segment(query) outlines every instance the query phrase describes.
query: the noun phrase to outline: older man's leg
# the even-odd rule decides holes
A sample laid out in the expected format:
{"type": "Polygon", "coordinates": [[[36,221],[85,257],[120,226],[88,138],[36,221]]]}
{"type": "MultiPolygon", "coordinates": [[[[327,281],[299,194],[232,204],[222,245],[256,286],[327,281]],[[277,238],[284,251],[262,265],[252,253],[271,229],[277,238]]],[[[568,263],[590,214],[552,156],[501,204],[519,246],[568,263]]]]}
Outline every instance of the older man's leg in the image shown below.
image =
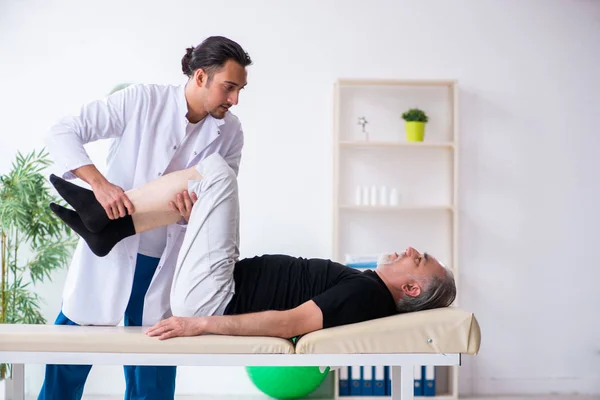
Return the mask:
{"type": "Polygon", "coordinates": [[[203,179],[196,181],[190,181],[189,191],[197,193],[198,199],[194,206],[178,258],[171,291],[171,307],[174,316],[221,315],[234,292],[233,268],[239,256],[239,205],[237,180],[234,172],[220,155],[214,155],[202,160],[196,167],[203,179]]]}

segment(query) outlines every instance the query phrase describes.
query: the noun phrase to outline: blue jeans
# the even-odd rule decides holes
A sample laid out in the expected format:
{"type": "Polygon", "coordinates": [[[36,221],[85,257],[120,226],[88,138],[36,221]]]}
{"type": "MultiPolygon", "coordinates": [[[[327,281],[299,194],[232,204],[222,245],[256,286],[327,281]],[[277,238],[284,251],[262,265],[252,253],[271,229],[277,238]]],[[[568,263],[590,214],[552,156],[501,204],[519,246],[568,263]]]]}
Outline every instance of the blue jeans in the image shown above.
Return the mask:
{"type": "MultiPolygon", "coordinates": [[[[174,399],[176,371],[176,366],[124,366],[124,372],[126,384],[125,400],[170,400],[174,399]]],[[[84,386],[92,365],[46,365],[44,382],[37,400],[80,400],[83,394],[84,386]]],[[[142,319],[144,298],[159,261],[160,259],[137,254],[136,266],[132,291],[124,317],[124,325],[129,326],[142,326],[142,319]]],[[[60,325],[78,325],[66,317],[61,311],[56,319],[55,324],[60,325]]]]}

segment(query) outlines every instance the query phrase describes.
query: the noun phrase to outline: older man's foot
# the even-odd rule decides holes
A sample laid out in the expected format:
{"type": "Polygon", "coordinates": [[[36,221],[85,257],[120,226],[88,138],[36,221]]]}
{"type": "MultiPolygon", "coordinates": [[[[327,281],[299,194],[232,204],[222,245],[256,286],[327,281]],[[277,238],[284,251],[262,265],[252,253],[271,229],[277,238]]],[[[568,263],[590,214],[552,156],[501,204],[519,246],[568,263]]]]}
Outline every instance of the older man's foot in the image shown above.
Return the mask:
{"type": "Polygon", "coordinates": [[[129,236],[135,235],[135,230],[132,218],[130,215],[110,221],[101,232],[91,232],[85,225],[77,212],[66,208],[54,203],[50,203],[50,207],[53,212],[81,237],[83,238],[93,253],[99,257],[103,257],[107,255],[118,242],[129,236]]]}
{"type": "Polygon", "coordinates": [[[90,232],[100,232],[111,221],[108,217],[105,210],[97,200],[92,190],[81,187],[51,173],[50,181],[64,200],[73,207],[75,211],[79,214],[81,221],[90,232]]]}

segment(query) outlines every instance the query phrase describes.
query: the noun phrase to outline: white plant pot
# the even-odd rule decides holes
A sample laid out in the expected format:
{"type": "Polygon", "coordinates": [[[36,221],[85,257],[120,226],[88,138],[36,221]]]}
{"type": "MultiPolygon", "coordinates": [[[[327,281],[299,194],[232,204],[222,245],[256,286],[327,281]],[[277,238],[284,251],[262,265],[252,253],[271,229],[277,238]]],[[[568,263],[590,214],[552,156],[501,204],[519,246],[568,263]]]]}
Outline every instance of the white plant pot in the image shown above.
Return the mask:
{"type": "Polygon", "coordinates": [[[0,380],[0,400],[12,400],[13,398],[13,390],[12,379],[10,378],[6,378],[8,379],[0,380]]]}

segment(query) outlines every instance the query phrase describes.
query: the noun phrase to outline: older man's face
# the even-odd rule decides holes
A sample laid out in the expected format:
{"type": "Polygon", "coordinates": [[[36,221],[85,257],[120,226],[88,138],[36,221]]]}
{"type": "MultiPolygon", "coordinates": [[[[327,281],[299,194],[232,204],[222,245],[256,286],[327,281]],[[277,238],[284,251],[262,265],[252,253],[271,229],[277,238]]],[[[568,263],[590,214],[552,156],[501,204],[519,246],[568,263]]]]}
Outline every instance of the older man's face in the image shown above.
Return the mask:
{"type": "Polygon", "coordinates": [[[393,268],[396,273],[418,277],[441,275],[443,274],[444,268],[436,258],[426,253],[421,253],[412,247],[408,247],[404,252],[388,254],[381,256],[379,259],[378,265],[382,265],[387,268],[389,267],[393,268]]]}

